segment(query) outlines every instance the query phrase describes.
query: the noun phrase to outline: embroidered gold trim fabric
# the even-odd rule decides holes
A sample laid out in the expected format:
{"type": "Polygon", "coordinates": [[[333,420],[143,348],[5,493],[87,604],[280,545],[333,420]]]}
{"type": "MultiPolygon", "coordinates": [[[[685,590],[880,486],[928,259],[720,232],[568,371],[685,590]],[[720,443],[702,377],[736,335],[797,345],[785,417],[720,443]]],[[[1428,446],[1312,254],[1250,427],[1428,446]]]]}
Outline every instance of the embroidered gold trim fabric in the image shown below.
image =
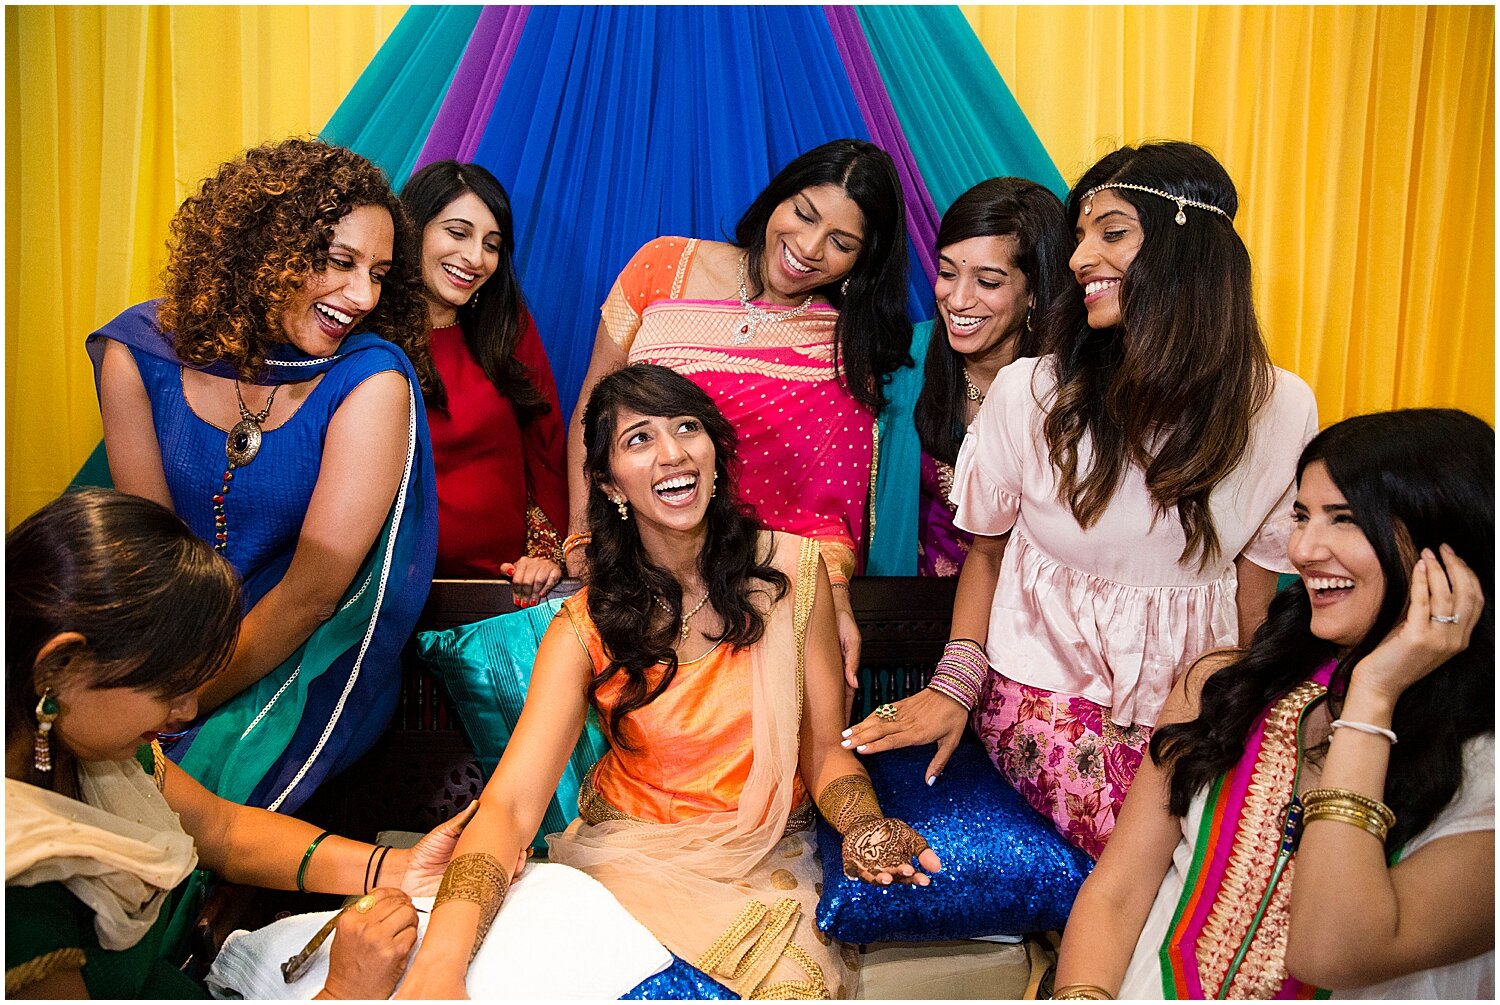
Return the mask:
{"type": "Polygon", "coordinates": [[[805,693],[806,630],[815,601],[817,584],[816,573],[819,551],[818,541],[804,537],[799,547],[798,564],[798,574],[794,598],[793,627],[796,650],[796,682],[798,697],[798,712],[797,721],[801,723],[805,693]]]}
{"type": "Polygon", "coordinates": [[[470,853],[452,859],[444,873],[433,904],[433,911],[449,901],[458,900],[471,902],[479,905],[480,915],[471,952],[471,959],[483,942],[507,893],[510,880],[509,872],[492,856],[484,853],[470,853]]]}
{"type": "MultiPolygon", "coordinates": [[[[56,949],[6,970],[5,992],[7,996],[14,996],[29,985],[36,983],[60,971],[76,968],[80,969],[87,963],[84,949],[75,946],[56,949]]],[[[16,923],[18,919],[12,919],[12,923],[16,923]]]]}
{"type": "MultiPolygon", "coordinates": [[[[740,374],[805,383],[823,383],[833,379],[829,368],[832,361],[831,351],[826,360],[821,358],[821,350],[796,350],[811,361],[807,364],[786,363],[760,358],[752,359],[720,349],[694,346],[678,346],[669,351],[658,349],[650,353],[650,362],[668,367],[687,377],[702,372],[740,374]]],[[[632,358],[630,362],[641,362],[640,358],[632,358]]]]}
{"type": "MultiPolygon", "coordinates": [[[[1222,884],[1195,945],[1203,990],[1217,992],[1222,988],[1231,962],[1248,933],[1271,877],[1284,823],[1282,813],[1295,784],[1299,755],[1298,725],[1305,707],[1327,690],[1315,681],[1306,681],[1279,700],[1269,715],[1263,747],[1252,776],[1222,884]]],[[[1289,977],[1284,959],[1295,858],[1283,870],[1245,957],[1229,986],[1229,998],[1269,998],[1289,977]]]]}
{"type": "Polygon", "coordinates": [[[528,494],[525,517],[526,529],[526,544],[528,556],[548,559],[561,566],[565,561],[560,538],[556,529],[545,513],[528,494]]]}
{"type": "Polygon", "coordinates": [[[676,300],[681,298],[682,291],[690,262],[700,240],[694,238],[688,240],[678,261],[670,292],[670,299],[676,300]]]}
{"type": "Polygon", "coordinates": [[[880,453],[880,437],[879,422],[872,422],[872,454],[871,469],[868,496],[868,527],[866,533],[866,541],[872,541],[875,535],[876,523],[876,495],[880,453]]]}
{"type": "Polygon", "coordinates": [[[153,758],[153,780],[158,792],[164,792],[167,759],[158,740],[152,740],[150,744],[153,758]]]}
{"type": "Polygon", "coordinates": [[[807,972],[807,981],[781,981],[770,984],[760,981],[746,997],[751,1000],[789,999],[802,1000],[820,1000],[830,997],[821,967],[807,953],[784,937],[801,916],[801,906],[795,899],[783,898],[769,909],[762,902],[754,900],[747,903],[735,920],[694,965],[706,973],[737,981],[747,975],[762,971],[768,974],[775,966],[774,960],[767,965],[767,956],[774,952],[777,959],[787,957],[807,972]],[[721,969],[730,959],[731,953],[741,945],[763,921],[764,928],[747,950],[727,969],[721,969]]]}
{"type": "MultiPolygon", "coordinates": [[[[577,806],[584,823],[595,825],[608,821],[621,821],[651,827],[654,822],[628,814],[611,804],[598,790],[594,782],[597,763],[588,769],[580,783],[577,806]]],[[[788,836],[811,828],[815,822],[815,810],[812,801],[806,801],[791,810],[782,836],[788,836]]]]}

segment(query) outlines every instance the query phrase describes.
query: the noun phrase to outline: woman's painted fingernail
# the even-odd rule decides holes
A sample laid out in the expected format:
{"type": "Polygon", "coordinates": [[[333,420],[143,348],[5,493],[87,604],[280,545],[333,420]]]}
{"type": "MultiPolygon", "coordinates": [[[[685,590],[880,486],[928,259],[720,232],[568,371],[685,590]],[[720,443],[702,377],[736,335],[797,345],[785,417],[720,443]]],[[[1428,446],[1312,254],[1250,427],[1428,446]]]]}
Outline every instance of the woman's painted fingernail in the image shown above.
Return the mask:
{"type": "Polygon", "coordinates": [[[852,733],[852,727],[842,731],[841,736],[848,738],[852,733]]]}
{"type": "Polygon", "coordinates": [[[933,775],[927,778],[926,783],[929,787],[935,783],[937,776],[933,775]]]}
{"type": "Polygon", "coordinates": [[[855,748],[857,752],[865,752],[867,745],[862,744],[855,748]]]}
{"type": "Polygon", "coordinates": [[[852,740],[844,739],[846,740],[841,741],[841,747],[846,749],[851,746],[852,740]]]}

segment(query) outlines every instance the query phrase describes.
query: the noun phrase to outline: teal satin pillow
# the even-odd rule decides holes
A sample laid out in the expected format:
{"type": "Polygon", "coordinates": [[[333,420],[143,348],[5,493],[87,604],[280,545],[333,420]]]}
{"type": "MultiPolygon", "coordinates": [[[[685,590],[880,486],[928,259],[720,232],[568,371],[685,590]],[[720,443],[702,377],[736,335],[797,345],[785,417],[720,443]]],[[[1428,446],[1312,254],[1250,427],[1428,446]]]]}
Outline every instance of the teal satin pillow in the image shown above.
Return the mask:
{"type": "MultiPolygon", "coordinates": [[[[456,628],[418,633],[416,639],[419,655],[444,684],[472,746],[482,773],[487,780],[506,748],[522,710],[540,640],[563,602],[559,599],[456,628]]],[[[591,707],[581,736],[564,771],[532,846],[541,852],[546,849],[545,834],[563,830],[578,815],[577,798],[582,777],[609,748],[595,713],[591,707]]]]}

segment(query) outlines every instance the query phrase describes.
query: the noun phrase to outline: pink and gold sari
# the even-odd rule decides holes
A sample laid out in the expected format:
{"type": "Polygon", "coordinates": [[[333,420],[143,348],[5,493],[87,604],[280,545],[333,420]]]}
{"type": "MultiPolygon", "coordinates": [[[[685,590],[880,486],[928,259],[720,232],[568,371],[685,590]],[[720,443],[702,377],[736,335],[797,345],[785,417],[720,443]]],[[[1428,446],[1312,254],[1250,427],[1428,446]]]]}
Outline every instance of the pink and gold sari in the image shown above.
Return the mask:
{"type": "Polygon", "coordinates": [[[1285,958],[1290,896],[1293,881],[1295,820],[1289,826],[1287,816],[1296,792],[1301,761],[1300,726],[1305,716],[1325,694],[1333,666],[1331,662],[1272,705],[1259,722],[1239,763],[1209,787],[1187,879],[1159,954],[1164,996],[1171,998],[1253,998],[1270,999],[1327,998],[1327,994],[1288,975],[1285,958]]]}
{"type": "Polygon", "coordinates": [[[836,309],[816,305],[797,318],[761,324],[747,343],[735,345],[735,336],[745,338],[746,315],[738,301],[690,300],[681,296],[698,241],[664,236],[644,246],[620,274],[601,310],[604,327],[631,363],[655,363],[682,373],[709,393],[738,433],[740,465],[737,490],[767,528],[817,540],[834,582],[853,575],[864,543],[876,463],[875,417],[850,394],[837,377],[834,364],[836,309]]]}

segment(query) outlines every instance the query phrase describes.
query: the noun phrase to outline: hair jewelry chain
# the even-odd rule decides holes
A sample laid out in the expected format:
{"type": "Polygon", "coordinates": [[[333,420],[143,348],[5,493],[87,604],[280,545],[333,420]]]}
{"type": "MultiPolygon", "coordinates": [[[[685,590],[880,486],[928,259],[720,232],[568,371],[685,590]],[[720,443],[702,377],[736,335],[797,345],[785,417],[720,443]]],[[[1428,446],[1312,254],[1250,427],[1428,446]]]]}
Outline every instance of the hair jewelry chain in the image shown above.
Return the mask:
{"type": "Polygon", "coordinates": [[[1145,192],[1177,203],[1178,210],[1174,218],[1177,225],[1185,225],[1187,221],[1184,207],[1189,206],[1218,214],[1228,220],[1230,215],[1221,208],[1212,204],[1173,194],[1153,187],[1123,182],[1110,182],[1096,186],[1088,191],[1082,199],[1084,216],[1091,215],[1092,201],[1095,194],[1106,189],[1126,189],[1145,192]]]}
{"type": "Polygon", "coordinates": [[[801,304],[786,311],[776,312],[765,311],[750,301],[747,285],[747,273],[748,251],[740,257],[737,273],[738,296],[741,306],[747,315],[747,322],[741,326],[733,337],[734,345],[743,345],[753,340],[760,325],[791,320],[805,313],[812,305],[813,297],[810,293],[801,304]]]}

